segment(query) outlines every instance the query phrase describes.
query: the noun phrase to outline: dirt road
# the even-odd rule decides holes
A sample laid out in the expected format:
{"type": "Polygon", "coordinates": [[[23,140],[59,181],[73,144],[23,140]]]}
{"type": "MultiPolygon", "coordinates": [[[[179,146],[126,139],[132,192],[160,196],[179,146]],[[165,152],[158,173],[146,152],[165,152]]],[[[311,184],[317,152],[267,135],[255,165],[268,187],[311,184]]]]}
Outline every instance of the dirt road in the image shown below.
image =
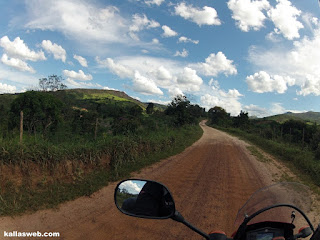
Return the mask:
{"type": "MultiPolygon", "coordinates": [[[[201,123],[204,133],[201,139],[182,153],[164,160],[133,175],[133,177],[151,179],[164,183],[171,191],[174,197],[177,208],[187,220],[206,232],[213,230],[222,230],[229,234],[233,232],[233,222],[238,210],[253,192],[263,186],[270,184],[272,180],[272,176],[263,163],[255,160],[245,147],[245,143],[224,133],[208,127],[201,123]]],[[[24,231],[59,232],[61,236],[59,239],[152,239],[202,239],[197,235],[179,223],[169,220],[148,220],[128,217],[118,212],[113,202],[113,191],[117,183],[113,183],[89,197],[83,197],[71,202],[63,204],[58,209],[40,211],[30,215],[26,215],[13,218],[8,217],[0,218],[0,240],[4,231],[24,231]]]]}

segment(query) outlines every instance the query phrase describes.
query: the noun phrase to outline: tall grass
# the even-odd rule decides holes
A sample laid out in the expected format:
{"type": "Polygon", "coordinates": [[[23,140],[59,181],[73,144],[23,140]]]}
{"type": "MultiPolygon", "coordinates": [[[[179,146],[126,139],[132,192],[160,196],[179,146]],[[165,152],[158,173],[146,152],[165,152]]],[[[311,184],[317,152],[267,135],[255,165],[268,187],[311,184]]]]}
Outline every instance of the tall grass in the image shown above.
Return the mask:
{"type": "Polygon", "coordinates": [[[82,139],[69,139],[58,144],[51,143],[39,137],[37,138],[25,136],[23,145],[18,144],[18,139],[13,138],[9,141],[0,140],[0,166],[4,169],[10,166],[17,166],[21,174],[0,172],[0,215],[11,215],[20,214],[26,211],[32,211],[44,208],[56,206],[61,203],[85,195],[90,195],[112,181],[129,176],[132,171],[136,171],[161,159],[180,152],[202,136],[202,129],[198,126],[185,126],[177,129],[165,128],[160,128],[154,131],[138,135],[122,136],[110,136],[93,141],[82,139]],[[16,181],[15,176],[20,176],[22,181],[16,181]]]}
{"type": "Polygon", "coordinates": [[[303,148],[299,145],[283,142],[279,142],[263,138],[258,135],[248,133],[239,129],[231,128],[218,128],[234,135],[239,136],[259,147],[265,151],[273,155],[279,159],[284,161],[288,163],[302,176],[304,175],[306,178],[311,179],[312,183],[320,187],[320,161],[316,159],[314,153],[307,148],[303,148]]]}

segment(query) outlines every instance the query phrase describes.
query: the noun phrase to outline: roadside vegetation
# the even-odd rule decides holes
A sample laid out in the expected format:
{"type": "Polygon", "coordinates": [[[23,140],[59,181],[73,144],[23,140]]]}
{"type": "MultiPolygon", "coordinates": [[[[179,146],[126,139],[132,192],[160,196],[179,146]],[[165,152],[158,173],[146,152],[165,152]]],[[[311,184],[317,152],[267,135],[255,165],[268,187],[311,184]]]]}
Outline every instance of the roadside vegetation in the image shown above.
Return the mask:
{"type": "MultiPolygon", "coordinates": [[[[320,126],[316,123],[311,123],[306,121],[290,119],[283,122],[279,122],[267,119],[249,119],[248,113],[241,111],[239,115],[235,117],[231,117],[222,107],[214,107],[208,111],[209,120],[208,124],[219,129],[240,137],[250,142],[270,154],[285,162],[307,181],[311,182],[315,185],[320,186],[320,126]]],[[[250,149],[251,152],[259,154],[255,149],[250,149]]]]}
{"type": "Polygon", "coordinates": [[[167,106],[160,108],[154,103],[144,104],[131,98],[124,93],[104,90],[66,90],[50,91],[50,85],[42,81],[43,91],[31,91],[14,95],[0,95],[0,215],[13,215],[50,207],[54,207],[63,202],[74,199],[80,196],[90,195],[111,181],[130,176],[131,172],[136,171],[161,159],[181,152],[188,146],[201,137],[202,131],[198,124],[200,118],[204,116],[205,111],[197,105],[192,105],[186,97],[178,96],[167,106]]]}

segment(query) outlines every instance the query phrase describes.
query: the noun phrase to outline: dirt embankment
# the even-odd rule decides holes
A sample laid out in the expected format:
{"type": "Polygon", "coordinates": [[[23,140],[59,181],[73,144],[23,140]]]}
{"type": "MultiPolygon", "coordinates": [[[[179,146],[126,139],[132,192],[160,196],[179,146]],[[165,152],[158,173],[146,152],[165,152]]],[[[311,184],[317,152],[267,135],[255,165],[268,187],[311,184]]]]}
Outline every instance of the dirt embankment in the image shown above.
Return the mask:
{"type": "MultiPolygon", "coordinates": [[[[256,160],[248,151],[244,142],[219,131],[206,126],[201,122],[204,133],[202,138],[182,153],[164,160],[133,175],[136,178],[152,179],[163,183],[170,189],[174,197],[177,209],[187,220],[206,232],[213,230],[222,230],[230,235],[233,231],[233,222],[239,209],[253,192],[261,187],[271,184],[275,177],[280,172],[279,167],[275,167],[270,163],[263,163],[256,160]]],[[[202,239],[198,235],[179,223],[169,220],[153,220],[133,218],[121,214],[114,205],[113,194],[116,183],[112,183],[89,197],[83,197],[71,202],[63,204],[57,209],[40,211],[30,215],[26,215],[13,218],[8,217],[0,218],[0,237],[3,231],[24,231],[59,232],[61,236],[59,239],[109,239],[115,240],[119,239],[202,239]]]]}

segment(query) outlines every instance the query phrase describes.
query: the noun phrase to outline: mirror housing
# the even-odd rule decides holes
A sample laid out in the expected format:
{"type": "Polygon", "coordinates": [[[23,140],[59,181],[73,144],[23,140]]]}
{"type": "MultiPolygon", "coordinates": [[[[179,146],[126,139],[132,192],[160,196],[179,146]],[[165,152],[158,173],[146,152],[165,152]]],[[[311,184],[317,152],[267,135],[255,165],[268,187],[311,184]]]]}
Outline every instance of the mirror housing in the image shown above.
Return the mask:
{"type": "Polygon", "coordinates": [[[118,209],[123,213],[127,215],[141,218],[158,219],[167,219],[172,217],[175,213],[175,204],[172,196],[170,192],[167,187],[160,183],[154,181],[138,179],[127,179],[119,183],[115,189],[114,196],[115,203],[118,209]]]}

